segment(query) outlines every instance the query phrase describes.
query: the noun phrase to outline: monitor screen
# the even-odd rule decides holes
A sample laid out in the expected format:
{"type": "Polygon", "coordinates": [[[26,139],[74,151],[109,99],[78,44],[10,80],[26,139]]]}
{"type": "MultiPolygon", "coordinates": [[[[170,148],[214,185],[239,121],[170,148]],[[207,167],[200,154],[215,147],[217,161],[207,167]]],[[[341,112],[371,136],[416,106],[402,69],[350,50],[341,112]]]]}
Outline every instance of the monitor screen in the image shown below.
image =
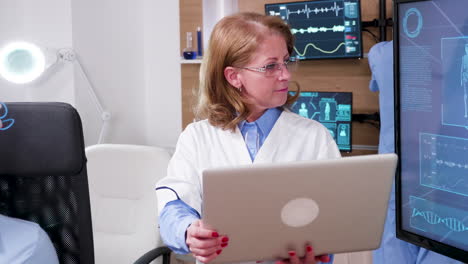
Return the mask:
{"type": "MultiPolygon", "coordinates": [[[[351,133],[352,97],[352,92],[301,92],[299,98],[291,107],[291,111],[292,111],[304,117],[318,121],[326,127],[336,142],[340,151],[349,152],[351,151],[351,133]]],[[[295,92],[290,92],[291,94],[295,94],[295,92]]]]}
{"type": "Polygon", "coordinates": [[[310,59],[345,58],[358,58],[362,57],[362,41],[360,7],[360,0],[317,0],[315,1],[308,1],[270,4],[265,4],[265,11],[267,15],[278,16],[288,23],[295,38],[295,43],[293,56],[301,60],[310,59]]]}
{"type": "Polygon", "coordinates": [[[396,147],[400,158],[399,171],[397,177],[397,237],[464,262],[468,262],[468,11],[467,0],[456,0],[408,1],[396,0],[394,9],[397,20],[395,28],[395,68],[396,102],[396,147]]]}

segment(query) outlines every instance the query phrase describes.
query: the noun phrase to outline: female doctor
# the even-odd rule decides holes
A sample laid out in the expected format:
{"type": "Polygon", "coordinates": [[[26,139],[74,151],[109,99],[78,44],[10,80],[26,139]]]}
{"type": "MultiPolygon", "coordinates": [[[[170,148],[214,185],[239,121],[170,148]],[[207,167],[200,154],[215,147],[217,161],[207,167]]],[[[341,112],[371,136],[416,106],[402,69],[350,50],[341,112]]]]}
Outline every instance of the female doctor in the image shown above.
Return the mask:
{"type": "MultiPolygon", "coordinates": [[[[189,124],[179,137],[175,152],[168,166],[167,176],[158,182],[157,190],[160,216],[160,233],[164,242],[175,252],[181,254],[192,253],[195,258],[201,262],[207,263],[215,259],[229,243],[229,235],[220,235],[221,230],[211,230],[204,227],[201,215],[202,202],[201,172],[207,168],[253,164],[336,158],[340,156],[337,146],[326,128],[317,122],[302,117],[287,110],[285,106],[292,104],[296,98],[289,95],[290,67],[293,63],[290,59],[295,44],[290,29],[280,18],[252,13],[240,13],[223,18],[217,23],[212,32],[207,51],[201,67],[198,104],[196,108],[196,116],[203,120],[189,124]]],[[[310,245],[306,245],[306,256],[297,256],[296,251],[288,251],[290,258],[279,262],[298,264],[302,263],[311,264],[321,261],[328,262],[331,258],[327,255],[316,257],[310,245]]]]}

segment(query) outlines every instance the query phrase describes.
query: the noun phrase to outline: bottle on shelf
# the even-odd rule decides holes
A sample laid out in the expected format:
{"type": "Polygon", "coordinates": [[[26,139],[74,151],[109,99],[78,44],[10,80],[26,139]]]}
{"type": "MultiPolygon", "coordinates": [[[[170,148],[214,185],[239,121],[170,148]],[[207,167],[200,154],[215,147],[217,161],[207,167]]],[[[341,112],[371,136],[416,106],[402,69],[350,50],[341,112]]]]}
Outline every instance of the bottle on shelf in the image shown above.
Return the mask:
{"type": "Polygon", "coordinates": [[[202,37],[201,27],[198,27],[197,30],[197,53],[198,57],[202,57],[203,55],[202,37]]]}
{"type": "Polygon", "coordinates": [[[192,44],[193,40],[192,36],[192,32],[187,32],[186,35],[186,47],[183,51],[183,57],[188,60],[196,59],[197,55],[197,53],[193,48],[192,44]]]}

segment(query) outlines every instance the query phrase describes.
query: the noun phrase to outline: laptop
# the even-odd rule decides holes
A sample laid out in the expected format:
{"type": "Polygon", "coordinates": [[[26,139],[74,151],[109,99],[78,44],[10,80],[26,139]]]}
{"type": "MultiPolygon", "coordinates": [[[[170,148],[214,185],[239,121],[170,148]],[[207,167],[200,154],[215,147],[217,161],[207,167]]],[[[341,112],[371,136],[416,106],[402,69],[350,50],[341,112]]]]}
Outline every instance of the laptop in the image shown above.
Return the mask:
{"type": "Polygon", "coordinates": [[[214,261],[218,263],[269,260],[288,258],[287,250],[295,250],[299,256],[304,256],[306,243],[312,245],[316,255],[371,250],[379,248],[385,220],[388,202],[397,164],[397,156],[393,154],[378,154],[328,160],[306,161],[270,164],[260,164],[231,168],[206,169],[203,173],[203,221],[207,226],[216,230],[222,235],[230,236],[229,244],[214,261]]]}

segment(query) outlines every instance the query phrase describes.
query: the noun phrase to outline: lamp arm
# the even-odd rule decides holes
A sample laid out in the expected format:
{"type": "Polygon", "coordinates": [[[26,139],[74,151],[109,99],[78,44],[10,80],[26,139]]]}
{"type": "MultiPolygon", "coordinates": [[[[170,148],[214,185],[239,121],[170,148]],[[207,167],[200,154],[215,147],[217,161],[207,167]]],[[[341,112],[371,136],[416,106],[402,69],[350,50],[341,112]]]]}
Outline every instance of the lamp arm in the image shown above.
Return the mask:
{"type": "Polygon", "coordinates": [[[88,90],[94,103],[101,115],[101,119],[103,122],[97,143],[100,144],[102,143],[106,130],[107,130],[108,122],[111,118],[111,113],[105,110],[102,105],[96,94],[92,84],[91,83],[78,58],[73,50],[69,49],[62,49],[58,51],[58,56],[60,60],[72,63],[78,67],[80,74],[86,81],[88,88],[88,90]]]}

